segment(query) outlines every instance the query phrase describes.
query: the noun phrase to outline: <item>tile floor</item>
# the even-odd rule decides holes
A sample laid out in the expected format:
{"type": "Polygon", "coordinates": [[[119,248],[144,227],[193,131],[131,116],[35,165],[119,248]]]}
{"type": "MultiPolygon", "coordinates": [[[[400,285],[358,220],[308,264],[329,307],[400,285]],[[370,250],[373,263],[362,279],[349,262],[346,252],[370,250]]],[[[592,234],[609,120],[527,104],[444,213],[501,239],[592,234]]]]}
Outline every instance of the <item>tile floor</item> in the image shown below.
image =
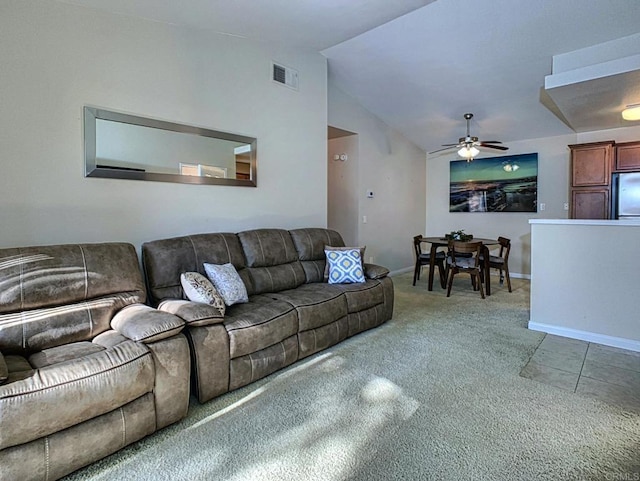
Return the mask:
{"type": "Polygon", "coordinates": [[[640,353],[583,341],[547,334],[527,364],[522,370],[520,376],[573,392],[598,399],[634,412],[640,412],[640,353]]]}

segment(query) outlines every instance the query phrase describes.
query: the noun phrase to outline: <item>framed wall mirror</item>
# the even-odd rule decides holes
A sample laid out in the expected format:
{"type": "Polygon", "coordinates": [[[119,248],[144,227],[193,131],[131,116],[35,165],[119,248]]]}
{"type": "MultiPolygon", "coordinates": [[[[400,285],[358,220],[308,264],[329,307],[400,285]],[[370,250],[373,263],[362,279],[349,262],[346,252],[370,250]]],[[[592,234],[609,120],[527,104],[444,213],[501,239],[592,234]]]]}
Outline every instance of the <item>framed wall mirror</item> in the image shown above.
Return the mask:
{"type": "Polygon", "coordinates": [[[257,183],[256,138],[181,124],[147,118],[84,106],[84,119],[85,177],[92,177],[143,180],[199,184],[225,185],[255,187],[257,183]]]}

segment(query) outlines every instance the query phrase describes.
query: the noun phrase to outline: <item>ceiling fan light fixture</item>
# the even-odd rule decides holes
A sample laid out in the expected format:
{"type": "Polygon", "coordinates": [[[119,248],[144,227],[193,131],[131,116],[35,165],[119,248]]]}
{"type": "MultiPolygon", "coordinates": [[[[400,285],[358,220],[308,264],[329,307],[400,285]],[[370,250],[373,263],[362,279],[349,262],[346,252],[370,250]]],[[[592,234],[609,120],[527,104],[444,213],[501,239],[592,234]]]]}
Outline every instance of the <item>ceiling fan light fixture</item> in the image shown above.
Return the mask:
{"type": "Polygon", "coordinates": [[[429,155],[444,151],[452,150],[455,148],[459,149],[457,152],[459,156],[464,158],[470,163],[480,152],[476,146],[484,148],[506,151],[508,147],[495,144],[501,144],[502,142],[496,140],[490,141],[480,141],[479,138],[470,134],[470,121],[473,117],[473,113],[465,113],[464,117],[466,121],[466,136],[459,138],[457,143],[447,144],[442,144],[443,148],[428,152],[429,155]]]}
{"type": "Polygon", "coordinates": [[[457,152],[459,156],[460,156],[467,159],[468,160],[472,160],[475,156],[479,154],[480,152],[476,147],[472,146],[464,146],[457,152]]]}
{"type": "Polygon", "coordinates": [[[633,121],[640,120],[640,104],[635,104],[631,105],[628,105],[626,109],[622,111],[622,115],[623,119],[629,121],[633,121]]]}

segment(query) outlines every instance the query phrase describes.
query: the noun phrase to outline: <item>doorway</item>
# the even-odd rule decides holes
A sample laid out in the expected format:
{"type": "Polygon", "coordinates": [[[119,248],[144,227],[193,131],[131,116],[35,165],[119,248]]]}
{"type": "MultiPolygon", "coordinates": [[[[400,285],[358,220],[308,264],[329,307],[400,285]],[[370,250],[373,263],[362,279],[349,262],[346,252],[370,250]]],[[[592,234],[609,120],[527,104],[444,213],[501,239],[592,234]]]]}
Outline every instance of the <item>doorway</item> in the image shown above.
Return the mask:
{"type": "Polygon", "coordinates": [[[358,245],[359,231],[359,202],[358,198],[359,186],[359,172],[358,167],[359,161],[358,134],[334,127],[328,126],[328,186],[327,227],[340,233],[347,245],[358,245]]]}

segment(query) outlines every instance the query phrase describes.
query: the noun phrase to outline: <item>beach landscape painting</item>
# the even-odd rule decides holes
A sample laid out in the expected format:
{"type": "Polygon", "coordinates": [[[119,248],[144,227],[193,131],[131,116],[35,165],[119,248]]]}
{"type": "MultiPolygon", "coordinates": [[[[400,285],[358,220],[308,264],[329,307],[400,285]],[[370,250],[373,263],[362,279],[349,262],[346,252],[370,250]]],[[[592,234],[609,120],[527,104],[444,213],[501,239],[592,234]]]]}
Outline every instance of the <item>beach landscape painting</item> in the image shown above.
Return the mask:
{"type": "Polygon", "coordinates": [[[537,212],[537,187],[538,153],[532,153],[497,157],[476,159],[470,162],[463,160],[450,161],[450,212],[537,212]]]}

